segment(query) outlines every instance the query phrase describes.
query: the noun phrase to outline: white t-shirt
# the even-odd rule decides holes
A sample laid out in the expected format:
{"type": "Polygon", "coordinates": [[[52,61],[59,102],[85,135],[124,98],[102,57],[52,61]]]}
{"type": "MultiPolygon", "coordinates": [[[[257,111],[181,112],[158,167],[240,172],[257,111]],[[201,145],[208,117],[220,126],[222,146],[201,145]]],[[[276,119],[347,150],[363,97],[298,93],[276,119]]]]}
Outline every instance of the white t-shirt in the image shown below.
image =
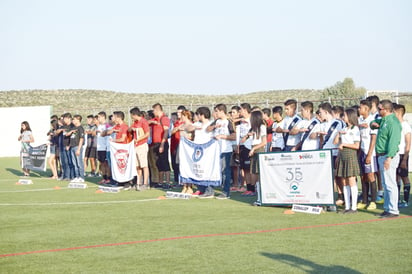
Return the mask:
{"type": "MultiPolygon", "coordinates": [[[[338,153],[338,145],[333,143],[336,136],[342,129],[342,124],[339,120],[335,119],[332,119],[332,120],[321,123],[319,127],[320,131],[328,133],[332,125],[336,124],[336,126],[330,135],[330,137],[325,144],[324,143],[323,149],[332,149],[332,155],[337,157],[338,153]]],[[[324,137],[324,141],[327,135],[327,134],[324,137]]]]}
{"type": "Polygon", "coordinates": [[[411,127],[408,122],[404,120],[401,124],[402,128],[401,135],[401,140],[399,146],[399,154],[404,154],[405,150],[406,143],[405,142],[405,138],[406,134],[411,133],[412,133],[412,131],[411,127]]]}
{"type": "Polygon", "coordinates": [[[107,141],[108,137],[106,136],[103,137],[101,136],[102,132],[106,130],[108,126],[108,124],[99,124],[97,128],[97,134],[96,132],[97,142],[97,151],[106,151],[107,147],[107,141]]]}
{"type": "Polygon", "coordinates": [[[197,122],[193,124],[195,127],[196,128],[194,138],[194,143],[201,144],[203,144],[209,142],[213,137],[213,132],[207,132],[206,129],[211,123],[211,121],[209,121],[206,123],[197,122]]]}
{"type": "MultiPolygon", "coordinates": [[[[369,115],[369,116],[365,118],[362,116],[359,117],[359,124],[367,124],[367,128],[361,127],[359,127],[360,132],[361,140],[360,148],[364,154],[368,154],[371,140],[371,135],[376,135],[378,131],[377,129],[372,130],[370,127],[370,123],[374,120],[375,120],[373,115],[369,115]]],[[[373,154],[371,155],[375,155],[375,151],[373,148],[373,154]]]]}
{"type": "MultiPolygon", "coordinates": [[[[229,136],[230,134],[234,132],[234,129],[232,124],[229,120],[225,119],[227,120],[218,119],[217,121],[216,119],[216,126],[217,126],[214,130],[214,136],[221,135],[229,136]]],[[[233,144],[231,140],[221,139],[219,139],[219,144],[221,149],[221,153],[226,153],[234,151],[232,146],[233,144]]]]}
{"type": "Polygon", "coordinates": [[[260,135],[258,139],[257,137],[257,133],[255,132],[253,132],[253,135],[248,139],[251,139],[252,146],[258,145],[262,143],[262,138],[266,138],[267,132],[266,126],[265,125],[261,125],[260,128],[260,135]]]}
{"type": "Polygon", "coordinates": [[[359,126],[354,126],[350,127],[347,127],[341,131],[345,132],[342,134],[341,135],[341,143],[346,144],[353,144],[356,142],[360,142],[361,137],[360,136],[360,131],[358,127],[359,126]]]}
{"type": "MultiPolygon", "coordinates": [[[[283,129],[289,129],[290,126],[292,122],[296,119],[296,123],[295,124],[292,128],[294,128],[301,119],[299,116],[295,115],[292,117],[286,116],[284,119],[283,129]]],[[[295,135],[293,135],[289,134],[288,137],[286,145],[289,146],[293,146],[297,145],[300,141],[301,137],[301,134],[299,133],[295,135]]],[[[286,132],[285,134],[287,134],[286,132]]]]}
{"type": "MultiPolygon", "coordinates": [[[[317,125],[319,124],[319,120],[315,119],[317,118],[313,118],[309,120],[304,119],[300,120],[296,126],[299,129],[306,129],[313,123],[311,122],[316,122],[313,127],[308,134],[302,145],[302,150],[314,150],[319,149],[319,138],[314,139],[310,139],[310,134],[316,130],[317,130],[317,125]]],[[[301,141],[306,133],[304,132],[303,132],[301,135],[301,141]]]]}
{"type": "MultiPolygon", "coordinates": [[[[250,121],[250,117],[247,119],[245,119],[240,122],[239,129],[239,136],[240,140],[249,133],[249,131],[251,127],[250,121]]],[[[249,139],[248,137],[244,143],[240,143],[240,145],[244,145],[246,148],[251,149],[252,145],[250,137],[249,139]]]]}
{"type": "Polygon", "coordinates": [[[283,150],[285,145],[284,142],[283,134],[281,133],[277,133],[276,130],[279,127],[283,129],[284,120],[283,120],[279,122],[274,122],[272,126],[273,131],[272,136],[272,143],[271,147],[274,148],[279,148],[283,150]]]}

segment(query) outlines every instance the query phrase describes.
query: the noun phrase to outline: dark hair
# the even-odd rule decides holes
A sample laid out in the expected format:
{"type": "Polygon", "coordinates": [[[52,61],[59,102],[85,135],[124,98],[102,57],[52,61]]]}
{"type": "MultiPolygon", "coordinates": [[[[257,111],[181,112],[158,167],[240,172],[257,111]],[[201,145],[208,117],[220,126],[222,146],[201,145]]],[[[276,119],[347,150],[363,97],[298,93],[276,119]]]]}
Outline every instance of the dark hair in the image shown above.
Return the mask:
{"type": "Polygon", "coordinates": [[[182,105],[181,105],[177,107],[177,110],[182,110],[182,111],[186,110],[186,107],[182,105]]]}
{"type": "Polygon", "coordinates": [[[21,124],[23,125],[24,124],[26,128],[24,131],[21,127],[20,133],[23,133],[25,131],[31,131],[31,129],[29,123],[27,121],[23,121],[21,124]]]}
{"type": "Polygon", "coordinates": [[[250,131],[256,132],[257,138],[260,138],[261,133],[260,130],[260,126],[265,124],[263,120],[263,115],[261,111],[254,111],[251,113],[250,120],[251,127],[250,131]]]}
{"type": "Polygon", "coordinates": [[[360,101],[360,105],[364,105],[368,107],[370,110],[371,106],[371,101],[366,99],[364,99],[360,101]]]}
{"type": "Polygon", "coordinates": [[[114,115],[118,117],[122,120],[124,120],[125,114],[124,116],[124,112],[120,111],[114,111],[113,114],[114,115]]]}
{"type": "Polygon", "coordinates": [[[50,123],[53,130],[57,130],[58,128],[58,120],[52,119],[50,123]]]}
{"type": "Polygon", "coordinates": [[[380,100],[378,96],[374,95],[370,96],[369,96],[365,99],[368,100],[372,103],[370,104],[375,104],[377,106],[379,104],[380,100]]]}
{"type": "Polygon", "coordinates": [[[276,106],[272,108],[272,113],[275,114],[273,113],[278,113],[280,115],[282,115],[283,111],[283,110],[282,106],[276,106]]]}
{"type": "Polygon", "coordinates": [[[301,107],[305,109],[310,109],[310,112],[313,113],[313,103],[309,101],[305,101],[301,103],[301,107]]]}
{"type": "Polygon", "coordinates": [[[289,99],[285,101],[284,104],[286,106],[292,105],[296,110],[297,105],[297,101],[294,99],[289,99]]]}
{"type": "Polygon", "coordinates": [[[71,120],[72,116],[71,113],[65,113],[64,115],[63,113],[63,118],[70,118],[71,120]]]}
{"type": "Polygon", "coordinates": [[[141,113],[140,109],[137,107],[133,107],[135,108],[130,109],[130,111],[129,111],[131,115],[143,116],[141,114],[141,113]]]}
{"type": "Polygon", "coordinates": [[[159,108],[162,112],[163,110],[163,108],[161,104],[159,103],[155,103],[152,107],[152,109],[157,108],[159,108]]]}
{"type": "Polygon", "coordinates": [[[357,111],[352,108],[348,108],[343,112],[345,112],[348,118],[349,123],[352,125],[358,126],[358,118],[357,111]]]}
{"type": "Polygon", "coordinates": [[[102,117],[106,118],[106,112],[102,111],[97,114],[100,116],[104,116],[102,117]]]}
{"type": "Polygon", "coordinates": [[[249,103],[242,103],[240,106],[241,108],[245,110],[249,113],[251,113],[251,107],[249,103]]]}
{"type": "Polygon", "coordinates": [[[153,110],[148,110],[147,113],[147,115],[149,119],[153,119],[155,116],[153,112],[153,110]]]}
{"type": "Polygon", "coordinates": [[[406,110],[405,106],[401,104],[396,104],[394,107],[394,109],[395,111],[400,110],[403,117],[404,113],[405,115],[406,110]]]}
{"type": "Polygon", "coordinates": [[[82,119],[82,116],[77,114],[73,116],[73,118],[79,120],[81,123],[82,119]]]}
{"type": "Polygon", "coordinates": [[[271,110],[268,108],[264,108],[263,107],[262,112],[268,116],[272,115],[271,114],[271,110]]]}
{"type": "Polygon", "coordinates": [[[332,114],[332,107],[330,103],[326,102],[325,103],[321,103],[319,106],[319,109],[322,109],[330,114],[332,114]]]}
{"type": "Polygon", "coordinates": [[[196,114],[201,115],[203,115],[206,119],[210,119],[211,115],[210,109],[207,107],[200,107],[196,110],[196,114]]]}
{"type": "Polygon", "coordinates": [[[57,115],[53,115],[49,118],[52,120],[58,120],[58,116],[57,115]]]}
{"type": "Polygon", "coordinates": [[[233,106],[232,105],[231,110],[237,110],[238,113],[240,111],[240,107],[238,106],[233,106]]]}
{"type": "Polygon", "coordinates": [[[332,108],[332,112],[340,115],[338,116],[341,118],[343,117],[344,109],[342,106],[333,106],[332,108]]]}
{"type": "Polygon", "coordinates": [[[221,104],[217,104],[214,108],[216,110],[223,111],[226,115],[227,111],[227,108],[225,104],[219,103],[221,104]]]}
{"type": "Polygon", "coordinates": [[[92,118],[93,120],[94,116],[95,115],[88,115],[87,118],[92,118]]]}

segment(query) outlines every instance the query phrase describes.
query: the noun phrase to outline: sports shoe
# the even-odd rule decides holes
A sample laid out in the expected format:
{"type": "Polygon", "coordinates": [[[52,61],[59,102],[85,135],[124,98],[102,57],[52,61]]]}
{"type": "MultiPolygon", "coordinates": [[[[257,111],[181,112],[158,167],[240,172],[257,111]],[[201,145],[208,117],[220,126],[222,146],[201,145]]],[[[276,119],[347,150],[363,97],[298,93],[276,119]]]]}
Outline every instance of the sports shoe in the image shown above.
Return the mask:
{"type": "Polygon", "coordinates": [[[131,190],[131,186],[129,185],[127,186],[126,186],[122,189],[125,191],[131,190]]]}
{"type": "Polygon", "coordinates": [[[384,198],[382,196],[378,196],[376,200],[376,203],[379,204],[383,204],[384,202],[384,198]]]}
{"type": "Polygon", "coordinates": [[[97,183],[99,184],[106,184],[106,180],[104,179],[102,179],[102,180],[97,183]]]}
{"type": "Polygon", "coordinates": [[[365,209],[367,206],[367,204],[362,203],[358,203],[357,205],[357,209],[365,209]]]}
{"type": "Polygon", "coordinates": [[[240,187],[238,190],[238,192],[244,192],[248,190],[244,187],[240,187]]]}
{"type": "Polygon", "coordinates": [[[387,212],[387,214],[381,215],[380,218],[395,218],[400,216],[397,214],[395,214],[387,212]]]}
{"type": "Polygon", "coordinates": [[[78,179],[77,177],[73,179],[69,182],[74,183],[79,183],[79,178],[78,179]]]}
{"type": "Polygon", "coordinates": [[[193,196],[198,196],[204,194],[200,191],[198,190],[191,195],[193,196]]]}
{"type": "Polygon", "coordinates": [[[79,183],[84,183],[85,181],[83,178],[79,177],[78,180],[79,183]]]}
{"type": "Polygon", "coordinates": [[[253,192],[248,190],[242,193],[240,194],[243,196],[248,196],[253,192]]]}
{"type": "Polygon", "coordinates": [[[139,186],[136,190],[140,191],[144,191],[149,189],[150,188],[146,185],[139,185],[139,186]]]}
{"type": "Polygon", "coordinates": [[[237,192],[239,189],[236,187],[232,187],[231,186],[230,191],[235,192],[237,192]]]}
{"type": "Polygon", "coordinates": [[[404,201],[398,205],[398,208],[407,208],[408,207],[408,203],[405,201],[404,201]]]}
{"type": "Polygon", "coordinates": [[[214,198],[214,193],[206,193],[196,196],[200,199],[207,199],[214,198]]]}
{"type": "Polygon", "coordinates": [[[221,194],[217,196],[214,198],[221,200],[230,199],[230,197],[229,197],[225,194],[221,194]]]}
{"type": "Polygon", "coordinates": [[[377,207],[375,202],[370,202],[368,206],[365,208],[368,210],[375,210],[377,207]]]}

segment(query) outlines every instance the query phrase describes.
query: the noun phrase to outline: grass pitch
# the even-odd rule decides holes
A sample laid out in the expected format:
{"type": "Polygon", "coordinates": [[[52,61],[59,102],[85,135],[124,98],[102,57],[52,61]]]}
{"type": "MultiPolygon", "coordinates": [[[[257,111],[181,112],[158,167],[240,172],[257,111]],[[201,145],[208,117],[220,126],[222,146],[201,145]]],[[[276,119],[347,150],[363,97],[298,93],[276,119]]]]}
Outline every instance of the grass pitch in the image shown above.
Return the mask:
{"type": "Polygon", "coordinates": [[[374,214],[382,212],[381,206],[374,212],[362,211],[354,215],[327,213],[319,215],[300,214],[288,215],[283,214],[284,208],[250,206],[255,198],[246,198],[234,193],[231,200],[218,200],[214,199],[168,200],[157,199],[165,193],[160,190],[150,190],[142,192],[128,191],[117,193],[96,193],[98,178],[87,179],[88,189],[67,189],[67,183],[48,179],[46,173],[32,173],[33,185],[16,185],[20,174],[17,158],[0,158],[0,273],[229,273],[412,273],[410,255],[412,250],[410,237],[412,230],[411,208],[401,209],[401,218],[380,221],[374,214]]]}

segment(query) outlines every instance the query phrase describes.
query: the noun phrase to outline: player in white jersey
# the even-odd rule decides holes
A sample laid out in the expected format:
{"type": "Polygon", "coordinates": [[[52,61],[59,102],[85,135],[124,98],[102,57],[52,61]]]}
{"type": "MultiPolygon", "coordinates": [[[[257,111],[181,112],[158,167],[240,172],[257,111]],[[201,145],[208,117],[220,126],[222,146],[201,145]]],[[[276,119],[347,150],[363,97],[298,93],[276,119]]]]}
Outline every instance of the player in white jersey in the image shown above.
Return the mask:
{"type": "Polygon", "coordinates": [[[297,132],[301,133],[301,140],[292,150],[296,151],[303,150],[314,150],[319,149],[319,138],[312,138],[314,139],[309,138],[310,134],[316,130],[316,126],[319,124],[319,120],[314,117],[313,112],[313,103],[309,101],[305,101],[301,103],[301,114],[302,120],[300,120],[290,133],[294,133],[297,132]]]}

